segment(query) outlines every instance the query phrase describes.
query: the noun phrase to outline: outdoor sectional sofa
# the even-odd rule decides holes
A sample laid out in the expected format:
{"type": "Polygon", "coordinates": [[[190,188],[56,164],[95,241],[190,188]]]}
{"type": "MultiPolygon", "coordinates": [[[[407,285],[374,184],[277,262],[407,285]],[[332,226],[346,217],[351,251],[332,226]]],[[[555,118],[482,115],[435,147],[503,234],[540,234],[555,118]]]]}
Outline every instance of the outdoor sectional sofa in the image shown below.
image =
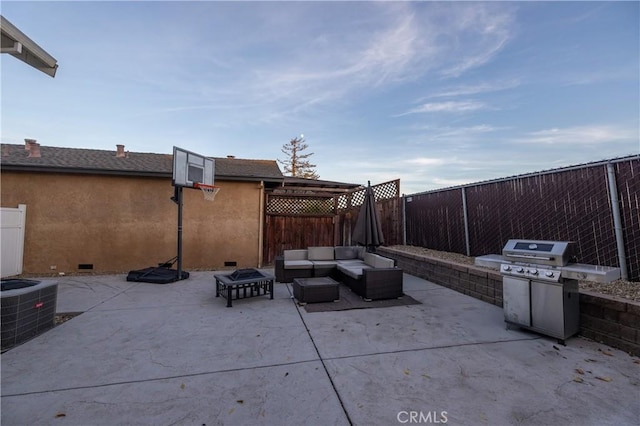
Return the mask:
{"type": "Polygon", "coordinates": [[[403,296],[403,271],[395,266],[395,260],[365,251],[364,247],[337,246],[335,247],[310,247],[298,250],[285,250],[283,256],[277,257],[275,263],[276,281],[284,283],[292,282],[296,278],[306,278],[328,276],[347,285],[353,292],[367,300],[397,298],[403,296]]]}

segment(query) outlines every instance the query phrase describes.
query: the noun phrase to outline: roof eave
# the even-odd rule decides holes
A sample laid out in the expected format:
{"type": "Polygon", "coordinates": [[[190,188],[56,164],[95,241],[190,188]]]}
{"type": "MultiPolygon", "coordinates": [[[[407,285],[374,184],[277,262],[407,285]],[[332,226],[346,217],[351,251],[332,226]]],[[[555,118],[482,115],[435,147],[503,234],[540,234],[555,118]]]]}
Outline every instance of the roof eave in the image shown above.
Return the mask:
{"type": "MultiPolygon", "coordinates": [[[[132,176],[145,177],[153,177],[172,178],[172,172],[143,171],[137,170],[101,169],[97,169],[77,167],[60,167],[33,165],[11,164],[1,164],[0,169],[4,171],[39,172],[46,173],[66,173],[83,174],[106,175],[132,176]]],[[[262,182],[280,184],[284,179],[275,177],[247,176],[220,175],[216,174],[214,178],[218,180],[233,181],[262,182]]]]}
{"type": "Polygon", "coordinates": [[[3,171],[16,171],[31,172],[54,173],[92,174],[97,175],[109,175],[132,176],[159,177],[166,177],[171,178],[173,174],[166,172],[143,171],[104,169],[96,169],[77,167],[60,167],[31,165],[9,164],[3,164],[0,169],[3,171]]]}
{"type": "Polygon", "coordinates": [[[2,53],[8,53],[20,60],[54,78],[58,67],[56,59],[54,58],[0,14],[1,43],[2,53]]]}
{"type": "Polygon", "coordinates": [[[268,176],[270,177],[256,176],[242,176],[222,175],[216,174],[215,179],[235,181],[251,181],[256,182],[275,183],[279,184],[283,182],[283,178],[268,176]]]}

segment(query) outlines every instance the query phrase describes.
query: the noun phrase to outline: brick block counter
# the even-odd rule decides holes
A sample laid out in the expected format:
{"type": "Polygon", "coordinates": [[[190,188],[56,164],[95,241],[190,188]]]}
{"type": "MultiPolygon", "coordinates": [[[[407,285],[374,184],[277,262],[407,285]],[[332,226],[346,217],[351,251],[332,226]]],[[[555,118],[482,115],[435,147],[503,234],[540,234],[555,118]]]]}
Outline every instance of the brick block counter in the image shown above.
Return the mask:
{"type": "MultiPolygon", "coordinates": [[[[395,259],[398,267],[410,274],[495,305],[502,308],[502,275],[497,271],[477,266],[453,262],[385,247],[378,247],[377,252],[387,257],[395,259]]],[[[622,350],[633,355],[640,356],[640,303],[625,299],[582,290],[580,290],[580,335],[622,350]]]]}

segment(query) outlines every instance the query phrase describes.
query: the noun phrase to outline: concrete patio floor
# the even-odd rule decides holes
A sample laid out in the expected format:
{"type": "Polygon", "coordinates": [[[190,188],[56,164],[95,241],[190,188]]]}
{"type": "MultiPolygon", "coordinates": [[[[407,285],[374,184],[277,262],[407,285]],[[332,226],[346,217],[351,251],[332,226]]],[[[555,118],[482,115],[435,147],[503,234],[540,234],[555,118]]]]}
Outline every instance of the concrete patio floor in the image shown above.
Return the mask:
{"type": "Polygon", "coordinates": [[[463,425],[640,425],[640,366],[638,358],[581,337],[570,338],[564,347],[554,339],[519,330],[506,330],[500,308],[406,274],[404,292],[423,303],[419,305],[333,312],[308,313],[291,299],[291,285],[276,283],[274,301],[265,296],[237,301],[228,309],[224,299],[215,297],[214,272],[191,272],[191,279],[168,285],[126,282],[124,275],[63,277],[59,279],[58,312],[84,312],[76,317],[1,355],[1,425],[349,425],[440,424],[463,425]]]}

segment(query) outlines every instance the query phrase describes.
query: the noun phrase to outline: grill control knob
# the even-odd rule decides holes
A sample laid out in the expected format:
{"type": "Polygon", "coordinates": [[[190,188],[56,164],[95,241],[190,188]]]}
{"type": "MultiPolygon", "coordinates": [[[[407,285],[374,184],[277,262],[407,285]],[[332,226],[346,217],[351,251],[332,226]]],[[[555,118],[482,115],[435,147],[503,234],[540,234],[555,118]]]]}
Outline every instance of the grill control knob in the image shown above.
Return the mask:
{"type": "Polygon", "coordinates": [[[549,271],[545,273],[546,277],[550,278],[554,278],[555,274],[553,273],[555,272],[549,271]]]}
{"type": "Polygon", "coordinates": [[[503,268],[503,270],[509,272],[507,271],[511,271],[512,268],[510,267],[512,266],[506,265],[503,268]]]}
{"type": "Polygon", "coordinates": [[[538,270],[534,269],[527,271],[532,275],[537,276],[538,274],[538,270]]]}
{"type": "Polygon", "coordinates": [[[524,268],[523,267],[519,267],[517,270],[518,273],[522,273],[524,272],[524,268]]]}

